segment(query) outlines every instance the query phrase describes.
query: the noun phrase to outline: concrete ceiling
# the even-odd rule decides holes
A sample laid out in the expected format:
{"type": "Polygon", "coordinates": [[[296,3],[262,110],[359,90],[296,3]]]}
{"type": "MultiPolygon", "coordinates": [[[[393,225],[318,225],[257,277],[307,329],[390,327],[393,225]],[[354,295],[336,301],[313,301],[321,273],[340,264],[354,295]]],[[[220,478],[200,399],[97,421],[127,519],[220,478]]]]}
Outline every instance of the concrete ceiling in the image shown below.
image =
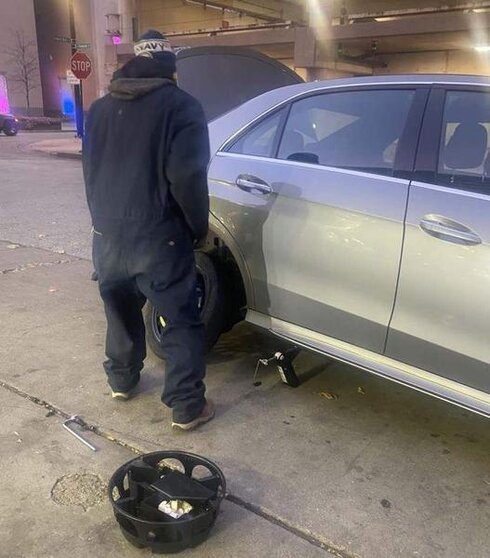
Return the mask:
{"type": "Polygon", "coordinates": [[[258,50],[267,55],[275,59],[280,60],[290,60],[294,59],[294,43],[281,43],[283,44],[263,45],[258,46],[258,50]]]}
{"type": "MultiPolygon", "coordinates": [[[[444,11],[476,10],[483,9],[490,6],[489,0],[479,0],[475,1],[467,0],[334,0],[330,3],[332,16],[336,18],[343,16],[346,20],[350,21],[365,17],[401,16],[405,14],[430,13],[444,11]]],[[[315,0],[320,3],[323,0],[315,0]]]]}
{"type": "MultiPolygon", "coordinates": [[[[376,40],[376,54],[392,54],[418,52],[449,51],[450,50],[472,50],[475,45],[475,41],[471,35],[466,32],[455,32],[451,33],[443,33],[435,35],[407,35],[400,37],[387,37],[376,40]]],[[[372,40],[362,39],[349,41],[345,46],[346,50],[353,55],[370,52],[373,46],[372,40]]]]}
{"type": "Polygon", "coordinates": [[[467,0],[189,0],[190,3],[214,6],[233,10],[248,16],[260,19],[266,22],[278,22],[291,21],[297,23],[304,23],[308,21],[308,13],[313,14],[323,13],[333,20],[334,24],[373,20],[377,18],[389,17],[396,18],[409,15],[461,11],[468,13],[490,9],[490,0],[479,0],[475,1],[467,0]]]}
{"type": "Polygon", "coordinates": [[[219,33],[208,36],[184,38],[182,44],[189,46],[210,45],[246,46],[250,44],[276,59],[289,60],[294,59],[298,67],[318,67],[333,60],[344,61],[354,64],[371,66],[383,63],[383,56],[405,53],[441,52],[454,50],[472,52],[476,45],[490,45],[490,11],[486,11],[483,6],[490,6],[490,1],[471,3],[477,8],[457,10],[468,3],[449,0],[423,2],[415,0],[345,0],[305,0],[301,2],[270,0],[207,0],[211,3],[223,5],[233,9],[245,9],[266,14],[270,22],[293,20],[299,5],[316,5],[328,11],[334,19],[333,25],[318,28],[302,26],[272,26],[262,29],[250,29],[241,33],[219,33]],[[350,17],[354,12],[348,10],[358,10],[359,19],[346,20],[342,26],[335,18],[342,6],[346,7],[350,17]],[[399,14],[383,18],[385,10],[399,14]],[[414,13],[415,9],[429,10],[418,14],[414,13]]]}
{"type": "Polygon", "coordinates": [[[196,3],[229,9],[248,16],[257,18],[267,22],[278,22],[291,21],[302,24],[305,20],[305,13],[303,6],[304,2],[291,0],[192,0],[192,3],[196,3]]]}

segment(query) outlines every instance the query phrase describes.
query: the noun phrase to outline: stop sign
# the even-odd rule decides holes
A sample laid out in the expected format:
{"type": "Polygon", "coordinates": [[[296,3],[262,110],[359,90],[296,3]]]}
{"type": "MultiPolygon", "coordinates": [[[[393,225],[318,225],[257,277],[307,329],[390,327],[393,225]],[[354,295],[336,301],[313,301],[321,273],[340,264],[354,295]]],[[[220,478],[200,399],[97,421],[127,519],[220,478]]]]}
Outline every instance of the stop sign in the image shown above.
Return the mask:
{"type": "Polygon", "coordinates": [[[81,79],[86,79],[90,75],[92,68],[92,63],[89,57],[84,53],[80,52],[76,52],[71,59],[71,69],[76,78],[81,79]]]}

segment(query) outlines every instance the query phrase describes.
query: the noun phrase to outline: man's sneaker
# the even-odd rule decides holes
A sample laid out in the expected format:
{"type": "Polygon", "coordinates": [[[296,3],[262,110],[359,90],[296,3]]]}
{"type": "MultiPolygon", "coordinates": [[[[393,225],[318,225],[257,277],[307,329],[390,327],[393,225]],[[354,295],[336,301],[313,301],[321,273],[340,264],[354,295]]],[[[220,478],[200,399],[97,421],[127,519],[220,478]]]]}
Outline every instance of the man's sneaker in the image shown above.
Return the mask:
{"type": "Polygon", "coordinates": [[[132,390],[131,390],[127,392],[118,392],[111,390],[112,399],[114,399],[118,401],[127,401],[131,398],[132,394],[132,390]]]}
{"type": "Polygon", "coordinates": [[[193,430],[200,425],[208,422],[214,417],[215,413],[215,406],[212,400],[207,400],[207,401],[203,410],[199,416],[193,420],[187,423],[182,423],[172,422],[172,427],[186,431],[193,430]]]}

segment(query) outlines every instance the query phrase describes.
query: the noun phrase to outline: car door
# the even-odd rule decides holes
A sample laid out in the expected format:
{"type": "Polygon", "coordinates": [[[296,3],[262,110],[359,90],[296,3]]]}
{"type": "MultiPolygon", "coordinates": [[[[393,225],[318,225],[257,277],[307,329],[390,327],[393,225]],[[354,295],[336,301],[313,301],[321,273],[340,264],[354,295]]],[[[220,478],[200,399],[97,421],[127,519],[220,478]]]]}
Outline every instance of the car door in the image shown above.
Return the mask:
{"type": "Polygon", "coordinates": [[[243,252],[255,290],[255,310],[296,325],[379,352],[383,351],[393,304],[399,269],[409,180],[400,173],[412,169],[416,139],[427,92],[413,87],[385,88],[378,86],[310,94],[271,114],[231,143],[213,159],[209,173],[212,203],[243,252]]]}
{"type": "Polygon", "coordinates": [[[386,355],[485,392],[490,392],[490,345],[488,338],[490,323],[490,91],[486,88],[450,88],[436,87],[431,94],[417,157],[415,179],[411,185],[406,219],[404,249],[395,308],[389,331],[386,355]]]}

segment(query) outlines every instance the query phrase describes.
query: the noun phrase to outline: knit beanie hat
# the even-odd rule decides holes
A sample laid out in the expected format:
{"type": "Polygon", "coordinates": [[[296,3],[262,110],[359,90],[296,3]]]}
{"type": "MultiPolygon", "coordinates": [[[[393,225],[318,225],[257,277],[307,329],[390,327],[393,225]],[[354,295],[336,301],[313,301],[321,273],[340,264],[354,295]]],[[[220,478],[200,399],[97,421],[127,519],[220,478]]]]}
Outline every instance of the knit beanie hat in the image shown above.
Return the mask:
{"type": "Polygon", "coordinates": [[[151,58],[158,56],[162,53],[175,56],[168,38],[158,31],[150,29],[141,35],[134,45],[134,51],[137,56],[142,56],[151,58]]]}
{"type": "Polygon", "coordinates": [[[134,51],[136,55],[135,61],[140,60],[141,64],[145,60],[145,68],[149,65],[159,74],[170,79],[174,77],[176,72],[176,55],[173,51],[169,41],[161,32],[154,30],[148,30],[140,36],[138,40],[134,45],[134,51]]]}

